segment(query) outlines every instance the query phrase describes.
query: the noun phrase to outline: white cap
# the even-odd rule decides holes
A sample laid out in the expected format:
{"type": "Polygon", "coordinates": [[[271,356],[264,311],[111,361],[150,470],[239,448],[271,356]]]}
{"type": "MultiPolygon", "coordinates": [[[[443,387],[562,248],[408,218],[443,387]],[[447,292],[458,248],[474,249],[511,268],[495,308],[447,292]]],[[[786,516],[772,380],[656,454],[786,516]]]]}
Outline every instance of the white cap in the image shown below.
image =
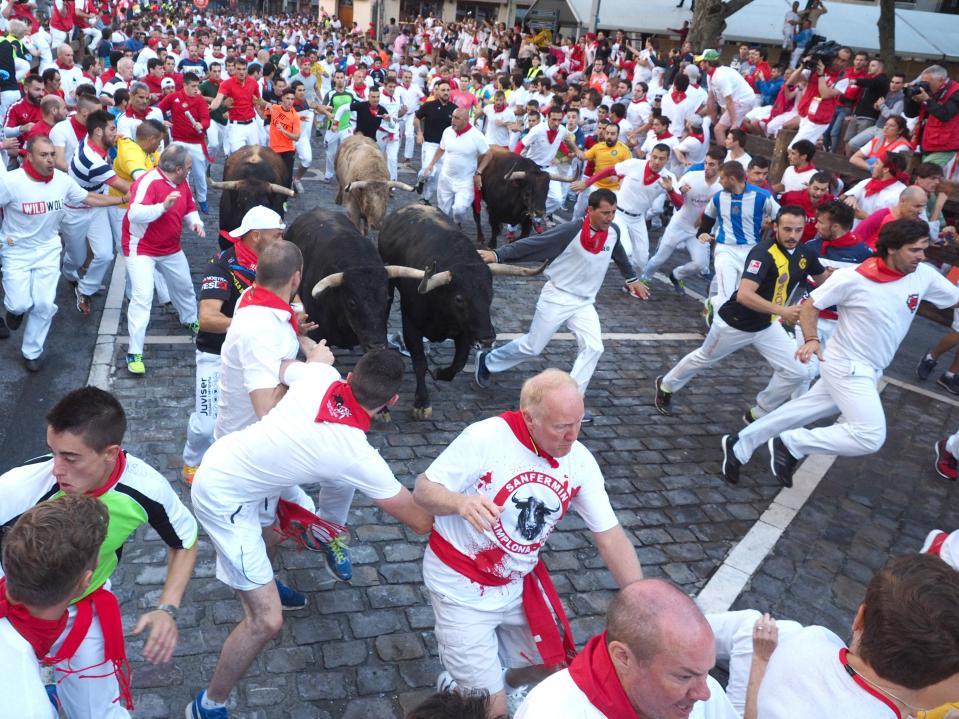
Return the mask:
{"type": "Polygon", "coordinates": [[[278,213],[268,207],[262,206],[256,206],[248,210],[244,216],[240,227],[229,233],[234,237],[241,237],[251,231],[258,230],[278,229],[282,230],[286,227],[278,213]]]}
{"type": "Polygon", "coordinates": [[[173,78],[166,77],[161,80],[161,88],[170,87],[175,87],[175,82],[173,78]]]}

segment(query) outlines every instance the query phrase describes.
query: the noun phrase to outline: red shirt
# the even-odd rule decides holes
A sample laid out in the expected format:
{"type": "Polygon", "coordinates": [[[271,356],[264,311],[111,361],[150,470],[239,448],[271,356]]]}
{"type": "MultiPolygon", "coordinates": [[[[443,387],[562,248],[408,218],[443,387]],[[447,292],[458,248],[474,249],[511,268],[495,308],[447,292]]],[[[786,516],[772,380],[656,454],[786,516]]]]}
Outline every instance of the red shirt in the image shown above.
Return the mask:
{"type": "Polygon", "coordinates": [[[49,137],[49,134],[52,129],[52,125],[49,125],[42,117],[36,123],[29,132],[23,134],[19,137],[20,145],[19,155],[25,157],[27,153],[25,147],[26,144],[29,139],[36,136],[42,136],[49,137]]]}
{"type": "Polygon", "coordinates": [[[169,94],[161,99],[157,106],[162,112],[170,114],[172,121],[171,133],[173,140],[191,143],[200,143],[204,138],[203,133],[197,133],[186,113],[190,113],[195,121],[199,122],[205,129],[209,127],[210,121],[209,109],[207,104],[201,95],[190,97],[181,90],[169,94]]]}
{"type": "Polygon", "coordinates": [[[142,175],[130,188],[130,207],[122,222],[122,246],[124,255],[128,257],[132,255],[161,256],[173,254],[181,250],[181,236],[184,219],[193,214],[192,221],[199,221],[193,196],[186,179],[175,187],[157,167],[142,175]],[[167,210],[163,210],[162,205],[167,196],[174,191],[180,192],[180,198],[167,210]]]}
{"type": "Polygon", "coordinates": [[[173,72],[164,74],[163,79],[170,78],[174,80],[174,86],[176,90],[182,90],[183,86],[183,77],[181,73],[173,72]]]}
{"type": "Polygon", "coordinates": [[[22,98],[9,108],[5,127],[20,127],[29,123],[36,123],[42,121],[42,112],[40,106],[28,102],[26,98],[22,98]]]}
{"type": "Polygon", "coordinates": [[[875,252],[875,243],[883,226],[888,223],[896,219],[893,215],[890,208],[883,208],[873,213],[858,223],[855,232],[856,236],[871,249],[875,252]]]}
{"type": "Polygon", "coordinates": [[[232,98],[234,103],[229,112],[230,121],[248,121],[254,119],[255,115],[253,101],[253,97],[260,97],[259,87],[256,81],[248,76],[242,85],[234,78],[229,78],[221,82],[217,93],[226,97],[232,98]]]}
{"type": "Polygon", "coordinates": [[[151,74],[148,74],[141,79],[148,87],[151,95],[162,96],[162,77],[157,77],[151,74]]]}
{"type": "Polygon", "coordinates": [[[817,209],[825,203],[831,202],[834,198],[828,194],[824,195],[819,204],[813,206],[809,197],[808,190],[803,189],[783,193],[780,197],[780,206],[797,205],[803,208],[805,215],[805,225],[803,235],[801,239],[802,242],[807,242],[813,239],[816,234],[816,223],[817,209]]]}

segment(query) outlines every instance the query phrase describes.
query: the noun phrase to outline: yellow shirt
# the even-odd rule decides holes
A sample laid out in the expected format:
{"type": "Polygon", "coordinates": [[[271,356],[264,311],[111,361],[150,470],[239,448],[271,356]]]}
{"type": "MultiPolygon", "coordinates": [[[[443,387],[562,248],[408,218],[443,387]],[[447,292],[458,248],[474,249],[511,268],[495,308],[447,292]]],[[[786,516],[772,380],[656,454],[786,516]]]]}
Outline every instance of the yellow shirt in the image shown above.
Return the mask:
{"type": "MultiPolygon", "coordinates": [[[[593,175],[632,157],[630,150],[624,143],[618,142],[611,148],[604,141],[596,144],[584,152],[585,158],[594,163],[593,175]]],[[[591,186],[595,187],[615,190],[619,189],[619,179],[614,175],[598,181],[591,186]]]]}
{"type": "MultiPolygon", "coordinates": [[[[117,156],[114,162],[113,168],[117,176],[131,184],[135,181],[132,174],[151,170],[158,164],[159,153],[155,152],[148,155],[136,142],[126,137],[118,136],[117,141],[117,156]]],[[[120,196],[126,194],[108,185],[109,194],[113,196],[120,196]]],[[[124,204],[119,207],[125,208],[129,205],[124,204]]]]}
{"type": "Polygon", "coordinates": [[[959,709],[959,703],[952,703],[927,712],[919,712],[918,716],[921,719],[943,719],[950,711],[959,709]]]}

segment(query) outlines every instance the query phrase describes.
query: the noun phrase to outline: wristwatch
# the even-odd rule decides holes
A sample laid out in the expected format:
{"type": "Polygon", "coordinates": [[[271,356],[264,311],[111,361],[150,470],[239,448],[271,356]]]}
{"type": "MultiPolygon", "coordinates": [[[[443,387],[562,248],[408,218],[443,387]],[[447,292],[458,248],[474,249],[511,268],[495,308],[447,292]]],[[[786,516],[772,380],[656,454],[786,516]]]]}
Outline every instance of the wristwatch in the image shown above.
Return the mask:
{"type": "Polygon", "coordinates": [[[161,604],[156,607],[156,610],[164,611],[176,622],[177,619],[178,609],[175,605],[169,604],[161,604]]]}

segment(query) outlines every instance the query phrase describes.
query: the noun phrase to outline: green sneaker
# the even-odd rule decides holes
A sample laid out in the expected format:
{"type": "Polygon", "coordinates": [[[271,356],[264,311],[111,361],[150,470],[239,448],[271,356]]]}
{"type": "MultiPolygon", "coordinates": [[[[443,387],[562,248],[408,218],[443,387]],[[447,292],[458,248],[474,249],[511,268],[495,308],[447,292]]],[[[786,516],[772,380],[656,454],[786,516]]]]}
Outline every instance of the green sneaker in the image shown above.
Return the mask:
{"type": "Polygon", "coordinates": [[[199,321],[195,321],[192,323],[183,323],[182,326],[186,329],[190,330],[194,336],[198,334],[199,328],[199,321]]]}
{"type": "Polygon", "coordinates": [[[143,361],[143,354],[127,354],[127,368],[130,373],[138,375],[142,375],[145,374],[145,365],[143,361]]]}

